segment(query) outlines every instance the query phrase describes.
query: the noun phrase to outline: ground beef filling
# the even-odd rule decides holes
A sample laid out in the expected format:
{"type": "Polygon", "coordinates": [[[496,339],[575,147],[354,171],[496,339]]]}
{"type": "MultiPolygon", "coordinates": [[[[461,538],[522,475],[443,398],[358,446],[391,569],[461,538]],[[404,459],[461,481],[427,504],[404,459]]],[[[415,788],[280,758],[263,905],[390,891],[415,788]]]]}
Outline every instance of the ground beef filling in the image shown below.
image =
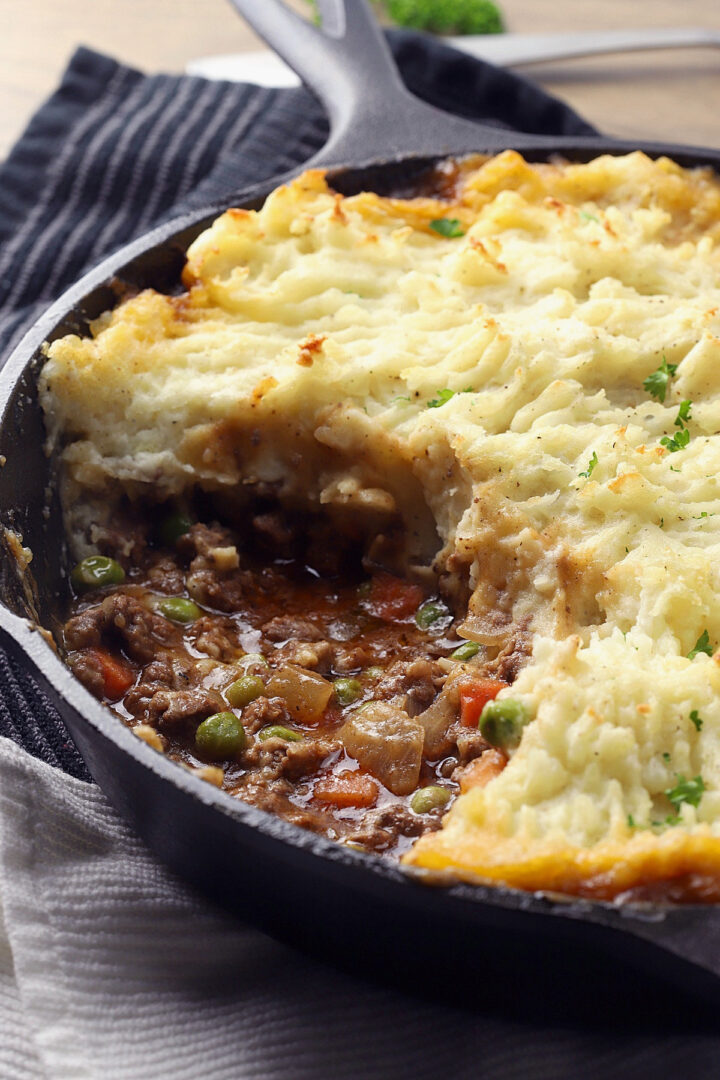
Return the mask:
{"type": "Polygon", "coordinates": [[[69,664],[78,678],[151,745],[241,799],[336,840],[398,857],[420,834],[436,828],[458,792],[498,774],[506,757],[486,743],[477,729],[478,710],[505,685],[522,658],[522,644],[515,646],[513,665],[502,655],[451,656],[463,643],[456,634],[453,614],[432,589],[379,569],[363,571],[361,561],[338,557],[328,535],[322,572],[308,564],[308,549],[293,543],[294,527],[274,514],[257,514],[252,540],[217,524],[193,524],[169,544],[118,528],[106,536],[123,535],[122,543],[106,539],[105,548],[122,567],[122,584],[80,584],[63,636],[69,664]],[[233,738],[203,738],[203,733],[223,725],[233,738]]]}

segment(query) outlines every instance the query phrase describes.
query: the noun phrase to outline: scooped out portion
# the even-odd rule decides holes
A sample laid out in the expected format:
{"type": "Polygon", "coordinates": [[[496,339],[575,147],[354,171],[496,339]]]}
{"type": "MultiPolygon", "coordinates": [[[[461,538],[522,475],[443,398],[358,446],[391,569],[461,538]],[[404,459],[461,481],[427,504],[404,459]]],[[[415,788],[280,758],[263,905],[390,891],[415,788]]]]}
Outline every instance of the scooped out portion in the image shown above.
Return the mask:
{"type": "MultiPolygon", "coordinates": [[[[525,641],[478,669],[473,663],[480,648],[457,638],[454,615],[428,578],[412,581],[376,568],[366,571],[358,557],[356,538],[340,536],[326,524],[267,510],[253,514],[243,528],[207,525],[166,509],[156,529],[126,519],[122,532],[131,554],[87,556],[72,572],[76,598],[62,636],[74,674],[150,744],[235,796],[303,826],[363,849],[400,856],[418,835],[440,826],[442,816],[481,764],[497,773],[508,759],[477,728],[482,707],[508,685],[524,658],[525,641]]],[[[489,736],[504,746],[506,732],[489,736]]]]}
{"type": "Polygon", "coordinates": [[[444,164],[416,197],[341,196],[317,170],[274,192],[260,211],[229,210],[190,246],[180,295],[140,292],[94,322],[89,337],[68,336],[50,344],[40,383],[51,453],[56,453],[76,571],[63,645],[76,674],[148,741],[239,797],[341,840],[456,877],[592,896],[716,900],[720,891],[720,602],[720,376],[720,183],[711,173],[636,154],[581,163],[530,164],[512,152],[444,164]]]}

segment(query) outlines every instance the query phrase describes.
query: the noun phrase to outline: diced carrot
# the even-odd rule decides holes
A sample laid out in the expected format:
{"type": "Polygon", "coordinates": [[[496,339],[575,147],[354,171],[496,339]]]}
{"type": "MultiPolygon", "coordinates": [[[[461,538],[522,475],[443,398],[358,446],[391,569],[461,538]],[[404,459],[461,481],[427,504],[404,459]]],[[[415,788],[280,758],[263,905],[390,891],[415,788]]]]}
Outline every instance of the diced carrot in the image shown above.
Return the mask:
{"type": "Polygon", "coordinates": [[[423,591],[419,585],[408,582],[385,572],[380,572],[373,576],[368,603],[371,612],[381,619],[390,622],[402,621],[413,616],[425,597],[423,591]]]}
{"type": "Polygon", "coordinates": [[[463,725],[470,727],[477,727],[482,710],[489,700],[493,700],[502,689],[506,688],[509,684],[501,680],[489,678],[480,678],[460,682],[459,693],[461,705],[461,721],[463,725]]]}
{"type": "Polygon", "coordinates": [[[338,808],[357,807],[370,807],[376,802],[379,790],[376,781],[366,774],[358,772],[347,772],[340,774],[332,774],[321,778],[316,782],[314,790],[315,798],[322,802],[331,804],[338,808]]]}
{"type": "Polygon", "coordinates": [[[86,651],[96,660],[103,678],[103,691],[105,698],[111,701],[116,701],[123,697],[133,684],[135,680],[135,673],[127,662],[114,656],[106,650],[99,648],[93,648],[86,651]]]}
{"type": "Polygon", "coordinates": [[[500,751],[496,749],[488,749],[479,757],[470,762],[461,772],[459,781],[461,792],[465,793],[472,788],[485,786],[491,780],[502,772],[507,762],[506,756],[500,751]]]}

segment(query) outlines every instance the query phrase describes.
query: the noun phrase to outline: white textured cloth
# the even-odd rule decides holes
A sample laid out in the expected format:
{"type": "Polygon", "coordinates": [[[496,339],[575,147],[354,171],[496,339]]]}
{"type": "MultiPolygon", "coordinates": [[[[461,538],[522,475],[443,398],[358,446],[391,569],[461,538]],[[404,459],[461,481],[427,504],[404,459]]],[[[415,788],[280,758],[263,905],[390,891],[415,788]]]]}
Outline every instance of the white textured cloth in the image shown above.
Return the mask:
{"type": "Polygon", "coordinates": [[[467,1016],[359,982],[314,963],[214,909],[165,870],[118,818],[97,787],[76,780],[32,758],[8,740],[0,739],[0,896],[5,925],[0,924],[0,1075],[5,1080],[47,1077],[74,1080],[176,1080],[258,1078],[405,1077],[436,1079],[446,1074],[443,1063],[451,1046],[458,1076],[483,1076],[490,1060],[478,1070],[483,1030],[468,1031],[467,1016]]]}
{"type": "MultiPolygon", "coordinates": [[[[654,1075],[658,1046],[641,1035],[576,1030],[560,1022],[550,1027],[433,1004],[354,979],[312,961],[218,911],[164,869],[116,815],[97,787],[74,779],[34,759],[9,740],[0,738],[0,1080],[336,1080],[562,1080],[654,1075]]],[[[677,1033],[663,1041],[666,1075],[680,1075],[692,1051],[704,1065],[716,1059],[717,1040],[677,1033]]]]}

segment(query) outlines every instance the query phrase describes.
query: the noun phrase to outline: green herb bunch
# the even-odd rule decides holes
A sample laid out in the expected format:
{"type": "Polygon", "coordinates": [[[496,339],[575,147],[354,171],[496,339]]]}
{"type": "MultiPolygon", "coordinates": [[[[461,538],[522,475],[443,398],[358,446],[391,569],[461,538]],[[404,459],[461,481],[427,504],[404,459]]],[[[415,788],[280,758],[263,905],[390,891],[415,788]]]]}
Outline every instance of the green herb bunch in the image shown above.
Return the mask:
{"type": "Polygon", "coordinates": [[[493,0],[383,0],[383,6],[389,18],[398,25],[409,28],[427,31],[440,34],[488,34],[502,32],[503,28],[501,14],[493,0]]]}
{"type": "MultiPolygon", "coordinates": [[[[395,24],[403,27],[440,34],[453,34],[460,35],[501,33],[504,28],[501,14],[497,5],[491,0],[373,0],[377,7],[395,24]]],[[[321,22],[317,0],[306,0],[312,11],[313,22],[321,22]]]]}

